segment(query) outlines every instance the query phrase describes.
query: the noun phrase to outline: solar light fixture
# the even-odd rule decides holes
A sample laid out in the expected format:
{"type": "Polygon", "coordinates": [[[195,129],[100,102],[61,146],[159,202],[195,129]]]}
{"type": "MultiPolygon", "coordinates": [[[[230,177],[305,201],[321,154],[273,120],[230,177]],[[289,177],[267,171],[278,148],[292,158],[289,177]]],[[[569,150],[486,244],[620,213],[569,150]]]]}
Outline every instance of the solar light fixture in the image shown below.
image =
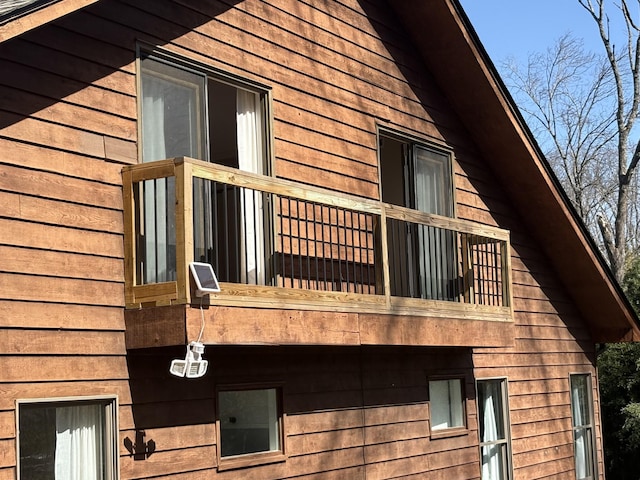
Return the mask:
{"type": "Polygon", "coordinates": [[[184,360],[180,359],[173,359],[169,370],[171,374],[179,377],[194,378],[200,378],[206,373],[209,361],[201,359],[204,352],[204,344],[194,341],[193,341],[188,345],[184,360]]]}
{"type": "Polygon", "coordinates": [[[201,297],[210,293],[215,293],[220,292],[220,287],[211,263],[192,262],[188,264],[196,285],[195,297],[201,297]]]}

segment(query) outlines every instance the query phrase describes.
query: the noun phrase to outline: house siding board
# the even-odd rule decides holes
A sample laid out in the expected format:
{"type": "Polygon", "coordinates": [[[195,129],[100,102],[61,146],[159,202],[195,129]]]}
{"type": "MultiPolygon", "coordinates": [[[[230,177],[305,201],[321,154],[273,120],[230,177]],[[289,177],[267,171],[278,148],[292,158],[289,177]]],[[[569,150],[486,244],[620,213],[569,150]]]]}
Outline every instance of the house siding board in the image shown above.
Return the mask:
{"type": "MultiPolygon", "coordinates": [[[[132,70],[124,71],[112,63],[107,65],[95,63],[95,51],[99,48],[53,24],[0,44],[0,195],[2,207],[0,211],[0,337],[0,412],[3,425],[0,448],[0,478],[16,478],[16,399],[42,399],[116,394],[123,410],[131,403],[124,340],[123,247],[121,167],[135,159],[135,102],[132,70]]],[[[130,54],[125,65],[132,64],[130,54]]]]}
{"type": "MultiPolygon", "coordinates": [[[[173,462],[163,470],[158,466],[180,449],[189,457],[203,447],[215,447],[215,387],[230,383],[277,382],[283,385],[283,409],[286,416],[286,446],[288,458],[284,464],[266,465],[242,471],[251,478],[366,478],[383,479],[425,473],[431,469],[454,478],[468,478],[456,472],[467,472],[472,464],[477,471],[478,453],[475,441],[475,407],[468,401],[469,433],[450,439],[430,439],[427,394],[427,378],[434,374],[452,373],[465,375],[467,391],[473,387],[470,349],[435,350],[427,348],[369,347],[255,347],[207,346],[206,356],[215,367],[205,378],[191,382],[192,387],[186,392],[182,382],[156,366],[168,364],[171,358],[182,354],[182,349],[170,348],[131,352],[129,359],[132,393],[132,418],[136,429],[145,431],[147,441],[153,440],[159,455],[151,471],[157,475],[175,474],[181,468],[187,469],[186,462],[173,462]],[[184,439],[188,431],[196,438],[184,439]],[[458,464],[460,458],[466,459],[463,465],[458,464]]],[[[212,476],[216,463],[215,454],[207,453],[207,459],[198,459],[199,468],[210,468],[212,476]]],[[[217,473],[216,478],[237,478],[237,471],[217,473]]],[[[120,436],[131,436],[134,432],[130,428],[120,436]]]]}
{"type": "MultiPolygon", "coordinates": [[[[517,479],[571,476],[573,471],[569,373],[594,371],[594,341],[583,319],[465,130],[389,8],[380,2],[257,1],[226,2],[105,0],[0,45],[0,256],[5,259],[0,266],[0,480],[15,477],[15,399],[115,394],[119,399],[121,479],[150,477],[180,479],[237,478],[238,471],[217,471],[214,388],[219,383],[271,379],[283,382],[288,456],[286,462],[243,470],[243,478],[296,478],[314,480],[377,478],[479,479],[479,466],[474,377],[508,377],[514,471],[517,479]],[[454,149],[457,217],[511,230],[515,344],[509,348],[439,349],[404,347],[206,347],[211,371],[204,379],[184,383],[166,373],[170,359],[183,357],[185,348],[125,351],[121,167],[137,161],[135,55],[136,41],[160,45],[168,51],[272,86],[276,176],[378,199],[377,123],[447,144],[454,149]],[[428,375],[464,374],[469,432],[452,438],[430,438],[426,382],[428,375]],[[142,461],[124,445],[143,430],[156,449],[142,461]]],[[[597,438],[601,446],[597,389],[594,382],[597,438]]],[[[335,342],[359,342],[349,332],[335,342]]],[[[185,339],[185,332],[176,328],[172,341],[185,339]]],[[[602,452],[598,450],[599,472],[602,478],[602,452]]]]}

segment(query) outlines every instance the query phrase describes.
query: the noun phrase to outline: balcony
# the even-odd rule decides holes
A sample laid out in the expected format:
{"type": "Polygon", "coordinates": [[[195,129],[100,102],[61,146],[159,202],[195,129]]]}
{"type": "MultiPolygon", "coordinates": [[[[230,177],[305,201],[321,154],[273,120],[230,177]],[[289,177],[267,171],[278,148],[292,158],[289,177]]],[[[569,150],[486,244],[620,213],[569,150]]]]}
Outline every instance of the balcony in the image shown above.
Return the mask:
{"type": "Polygon", "coordinates": [[[180,343],[177,338],[197,336],[200,317],[206,318],[208,341],[219,343],[326,343],[351,344],[372,343],[494,346],[513,343],[509,232],[467,221],[422,213],[418,211],[270,177],[256,175],[188,158],[178,158],[126,167],[123,171],[125,218],[125,264],[128,343],[135,347],[180,343]],[[197,299],[187,265],[194,260],[212,264],[220,282],[222,292],[197,299]],[[469,338],[476,330],[481,340],[469,338]]]}

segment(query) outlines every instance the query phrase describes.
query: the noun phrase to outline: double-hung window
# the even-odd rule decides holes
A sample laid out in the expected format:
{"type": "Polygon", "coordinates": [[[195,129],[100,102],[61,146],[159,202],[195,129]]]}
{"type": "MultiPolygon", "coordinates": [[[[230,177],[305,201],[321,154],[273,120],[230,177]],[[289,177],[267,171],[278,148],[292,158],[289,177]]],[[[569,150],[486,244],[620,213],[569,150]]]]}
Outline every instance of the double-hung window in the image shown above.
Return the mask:
{"type": "MultiPolygon", "coordinates": [[[[388,224],[389,264],[392,295],[407,297],[443,300],[454,300],[458,293],[457,283],[456,236],[451,230],[416,222],[408,222],[389,217],[388,224]]],[[[447,151],[395,134],[381,132],[379,138],[379,151],[381,175],[382,198],[384,202],[409,208],[424,213],[450,217],[454,215],[451,153],[447,151]]]]}
{"type": "Polygon", "coordinates": [[[112,398],[83,398],[79,399],[56,399],[36,402],[26,400],[18,401],[17,409],[18,423],[18,463],[19,478],[26,480],[114,480],[118,478],[117,453],[117,414],[116,400],[112,398]]]}
{"type": "Polygon", "coordinates": [[[509,420],[507,398],[507,381],[503,379],[489,379],[485,380],[477,380],[478,421],[480,442],[481,472],[481,480],[511,480],[511,460],[509,430],[509,420]]]}
{"type": "Polygon", "coordinates": [[[593,479],[596,478],[595,469],[595,459],[593,417],[593,403],[591,381],[591,376],[588,374],[574,374],[570,376],[570,390],[574,444],[574,449],[576,476],[577,480],[593,479]]]}
{"type": "MultiPolygon", "coordinates": [[[[267,126],[268,96],[265,88],[234,76],[159,54],[140,53],[140,123],[141,161],[148,162],[184,156],[258,174],[267,174],[268,141],[267,126]]],[[[219,280],[240,283],[261,284],[265,282],[266,219],[262,194],[253,190],[195,177],[193,186],[194,260],[213,264],[219,280]]],[[[138,194],[142,204],[137,216],[141,234],[137,240],[137,276],[143,284],[173,281],[176,277],[175,179],[148,180],[141,185],[138,194]]]]}

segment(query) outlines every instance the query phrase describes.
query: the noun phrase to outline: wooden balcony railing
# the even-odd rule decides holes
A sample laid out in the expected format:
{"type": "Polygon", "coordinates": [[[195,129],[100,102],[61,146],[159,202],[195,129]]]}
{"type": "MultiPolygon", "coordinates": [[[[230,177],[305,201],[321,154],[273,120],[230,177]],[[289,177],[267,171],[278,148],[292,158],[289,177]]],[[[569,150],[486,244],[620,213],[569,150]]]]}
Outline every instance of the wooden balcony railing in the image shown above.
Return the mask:
{"type": "Polygon", "coordinates": [[[503,320],[511,318],[510,247],[508,231],[461,220],[427,214],[414,210],[273,178],[244,172],[185,157],[125,167],[124,172],[126,301],[128,307],[201,302],[191,297],[192,281],[189,277],[188,265],[192,260],[212,263],[223,290],[207,299],[213,304],[384,313],[395,313],[503,320]]]}

